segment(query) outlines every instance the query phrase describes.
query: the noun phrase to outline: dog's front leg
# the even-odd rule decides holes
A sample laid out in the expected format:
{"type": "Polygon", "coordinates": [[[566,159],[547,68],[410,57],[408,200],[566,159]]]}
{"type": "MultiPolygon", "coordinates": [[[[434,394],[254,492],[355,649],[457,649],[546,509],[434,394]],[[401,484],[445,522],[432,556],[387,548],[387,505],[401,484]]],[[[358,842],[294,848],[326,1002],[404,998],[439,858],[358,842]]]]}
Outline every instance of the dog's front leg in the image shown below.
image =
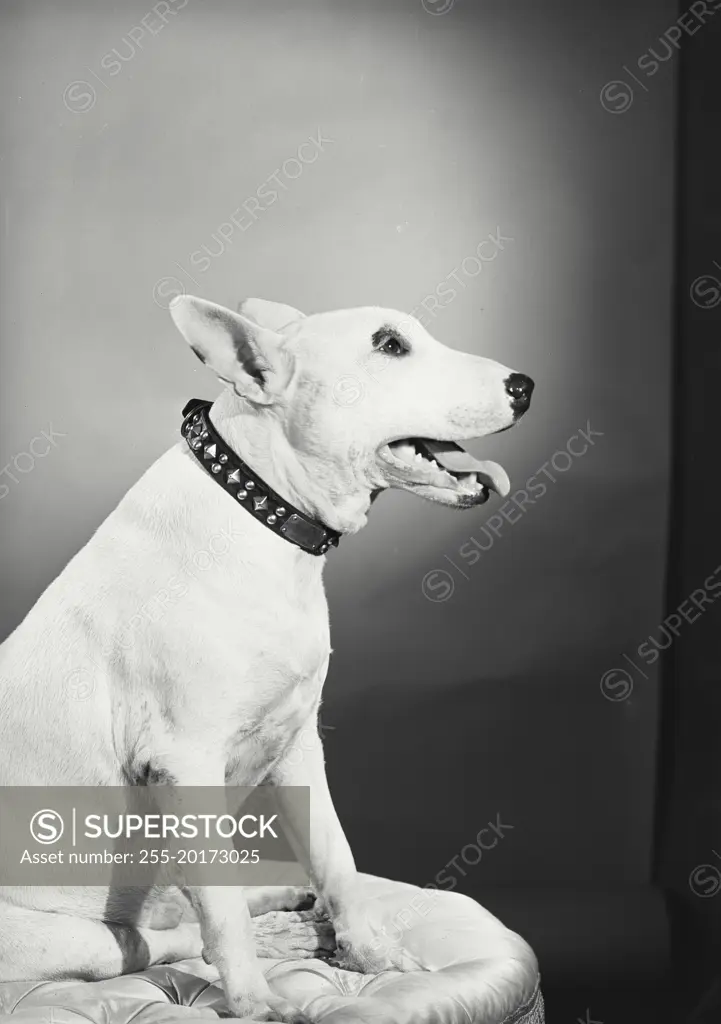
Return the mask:
{"type": "Polygon", "coordinates": [[[302,737],[273,769],[271,780],[278,787],[277,794],[284,812],[284,823],[293,831],[295,848],[307,846],[307,836],[303,822],[298,818],[299,808],[292,796],[284,800],[283,786],[306,786],[310,788],[310,849],[305,851],[309,863],[312,882],[334,925],[340,957],[345,965],[369,973],[412,967],[378,927],[374,927],[368,909],[363,903],[357,870],[351,850],[334,807],[328,784],[321,738],[312,724],[301,733],[302,737]]]}
{"type": "MultiPolygon", "coordinates": [[[[276,996],[271,992],[257,959],[250,913],[242,886],[214,886],[206,883],[183,887],[199,919],[205,957],[218,969],[232,1016],[262,1021],[277,1021],[289,1024],[309,1024],[308,1018],[285,999],[276,996]]],[[[218,763],[213,765],[204,749],[201,757],[189,761],[187,751],[179,752],[178,756],[164,756],[163,766],[178,786],[225,787],[225,765],[218,763]]],[[[219,788],[208,793],[209,813],[225,814],[228,809],[218,796],[219,788]]],[[[209,867],[199,862],[196,867],[200,876],[209,867]]],[[[228,838],[225,843],[230,854],[232,843],[228,838]]],[[[219,847],[224,841],[218,837],[219,847]]]]}

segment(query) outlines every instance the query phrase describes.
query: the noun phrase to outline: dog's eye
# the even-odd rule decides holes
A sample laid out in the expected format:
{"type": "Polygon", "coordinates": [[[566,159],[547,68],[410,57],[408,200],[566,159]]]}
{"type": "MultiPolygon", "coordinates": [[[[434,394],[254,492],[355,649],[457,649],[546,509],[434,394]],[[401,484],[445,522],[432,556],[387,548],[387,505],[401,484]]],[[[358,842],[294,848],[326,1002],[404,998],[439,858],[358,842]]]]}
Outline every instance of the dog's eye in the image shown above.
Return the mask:
{"type": "Polygon", "coordinates": [[[398,338],[392,337],[381,345],[381,351],[389,355],[396,356],[404,354],[406,350],[401,341],[398,338]]]}
{"type": "Polygon", "coordinates": [[[409,346],[402,337],[388,330],[380,330],[375,333],[373,337],[374,348],[385,354],[396,357],[405,355],[410,351],[409,346]]]}

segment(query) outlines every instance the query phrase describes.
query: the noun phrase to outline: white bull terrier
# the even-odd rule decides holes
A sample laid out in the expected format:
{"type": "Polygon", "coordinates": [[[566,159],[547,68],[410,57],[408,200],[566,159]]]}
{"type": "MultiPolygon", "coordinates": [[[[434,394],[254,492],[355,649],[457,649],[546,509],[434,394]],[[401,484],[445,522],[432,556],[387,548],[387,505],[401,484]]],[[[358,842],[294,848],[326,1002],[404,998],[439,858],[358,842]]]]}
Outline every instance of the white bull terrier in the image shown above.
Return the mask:
{"type": "MultiPolygon", "coordinates": [[[[470,508],[510,488],[502,467],[473,458],[457,442],[508,429],[529,407],[533,381],[491,360],[452,350],[435,341],[417,320],[392,310],[371,307],[307,316],[285,305],[249,299],[236,312],[188,295],[172,302],[172,319],[196,354],[227,386],[211,407],[195,406],[186,417],[183,440],[154,463],[45,593],[0,650],[0,785],[115,786],[170,782],[181,786],[270,784],[311,787],[311,848],[309,855],[313,888],[330,919],[345,963],[377,970],[400,966],[376,952],[359,891],[356,866],[328,790],[321,739],[315,726],[330,654],[328,611],[322,578],[326,550],[341,536],[361,529],[375,493],[396,486],[452,508],[470,508]],[[212,538],[226,533],[231,522],[234,540],[151,624],[139,614],[212,538]],[[70,699],[66,681],[94,664],[93,692],[83,700],[70,699]]],[[[297,906],[304,893],[206,885],[175,889],[156,887],[141,895],[95,887],[7,887],[0,892],[0,980],[113,976],[155,963],[204,954],[217,968],[233,1016],[299,1023],[308,1018],[270,990],[257,961],[251,915],[297,906]]],[[[295,954],[310,955],[331,943],[320,922],[308,922],[296,914],[295,954]]],[[[273,944],[260,930],[259,951],[272,956],[273,944]]]]}

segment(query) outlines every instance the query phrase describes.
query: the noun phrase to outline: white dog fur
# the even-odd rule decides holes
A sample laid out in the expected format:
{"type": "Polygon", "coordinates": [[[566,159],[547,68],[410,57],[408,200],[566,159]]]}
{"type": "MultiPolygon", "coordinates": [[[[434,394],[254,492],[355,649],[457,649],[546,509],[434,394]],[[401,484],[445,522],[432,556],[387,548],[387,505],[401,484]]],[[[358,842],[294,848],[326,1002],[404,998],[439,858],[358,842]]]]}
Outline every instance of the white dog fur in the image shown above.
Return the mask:
{"type": "MultiPolygon", "coordinates": [[[[357,890],[355,864],[328,791],[321,743],[315,725],[330,653],[328,614],[322,579],[324,561],[279,538],[239,506],[200,468],[183,440],[154,463],[54,582],[0,649],[0,785],[121,785],[156,774],[182,785],[254,785],[265,781],[311,787],[312,880],[348,962],[381,969],[395,965],[372,951],[372,937],[357,890]],[[152,624],[136,616],[212,539],[230,537],[223,554],[152,624]],[[87,700],[70,700],[66,681],[93,666],[93,691],[87,700]],[[132,622],[133,644],[117,642],[132,622]],[[303,732],[302,755],[290,757],[303,732]]],[[[433,339],[419,322],[393,310],[366,308],[308,316],[282,304],[250,299],[236,312],[184,295],[170,309],[183,338],[227,386],[212,408],[212,421],[229,446],[286,501],[335,530],[351,535],[364,525],[373,493],[398,486],[449,506],[468,507],[509,488],[504,471],[493,463],[473,463],[463,454],[458,472],[448,472],[413,449],[411,438],[459,441],[508,428],[520,412],[506,386],[511,371],[496,362],[449,349],[433,339]]],[[[307,1018],[269,990],[255,956],[251,915],[297,906],[302,893],[202,886],[187,891],[154,888],[142,900],[99,888],[6,888],[0,892],[0,980],[110,976],[154,962],[205,954],[218,968],[233,1015],[298,1022],[307,1018]]],[[[321,922],[303,913],[291,916],[298,956],[331,944],[321,922]]],[[[275,948],[262,931],[257,937],[261,953],[275,948]]]]}

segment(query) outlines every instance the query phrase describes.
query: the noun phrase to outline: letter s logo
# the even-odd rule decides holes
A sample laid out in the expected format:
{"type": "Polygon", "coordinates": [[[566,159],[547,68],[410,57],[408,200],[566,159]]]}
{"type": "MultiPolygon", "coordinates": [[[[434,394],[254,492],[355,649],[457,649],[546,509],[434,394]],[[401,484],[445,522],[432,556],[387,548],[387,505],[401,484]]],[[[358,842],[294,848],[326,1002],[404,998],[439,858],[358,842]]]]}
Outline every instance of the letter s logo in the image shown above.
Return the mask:
{"type": "Polygon", "coordinates": [[[44,809],[35,813],[30,822],[30,831],[34,839],[41,844],[48,845],[57,842],[62,836],[64,829],[64,825],[62,817],[56,811],[49,809],[44,809]]]}

